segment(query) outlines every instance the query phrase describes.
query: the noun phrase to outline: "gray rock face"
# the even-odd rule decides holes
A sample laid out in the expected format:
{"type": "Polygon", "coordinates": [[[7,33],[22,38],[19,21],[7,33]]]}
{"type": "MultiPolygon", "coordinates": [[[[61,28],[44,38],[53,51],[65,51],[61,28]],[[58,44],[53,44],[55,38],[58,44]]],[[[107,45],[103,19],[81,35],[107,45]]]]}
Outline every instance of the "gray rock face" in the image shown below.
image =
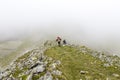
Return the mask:
{"type": "Polygon", "coordinates": [[[4,77],[8,76],[11,72],[9,71],[7,71],[3,73],[2,76],[4,77]]]}
{"type": "Polygon", "coordinates": [[[33,73],[39,73],[44,71],[45,70],[45,66],[44,65],[40,65],[38,66],[33,69],[33,73]]]}
{"type": "Polygon", "coordinates": [[[29,68],[32,69],[38,66],[40,64],[36,63],[29,68]]]}
{"type": "Polygon", "coordinates": [[[50,72],[47,72],[46,74],[39,79],[37,80],[53,80],[53,78],[50,72]]]}
{"type": "Polygon", "coordinates": [[[0,80],[33,80],[33,77],[34,79],[37,75],[37,79],[35,80],[39,79],[37,80],[53,80],[53,76],[57,76],[57,77],[54,78],[57,80],[58,80],[58,77],[59,76],[63,73],[60,71],[56,69],[58,68],[55,68],[61,64],[62,63],[58,60],[53,60],[52,58],[45,55],[44,56],[44,51],[52,46],[50,45],[48,46],[42,46],[38,48],[33,49],[27,52],[23,55],[20,57],[10,65],[10,67],[1,74],[0,75],[0,80]],[[39,76],[42,74],[44,76],[39,76]]]}

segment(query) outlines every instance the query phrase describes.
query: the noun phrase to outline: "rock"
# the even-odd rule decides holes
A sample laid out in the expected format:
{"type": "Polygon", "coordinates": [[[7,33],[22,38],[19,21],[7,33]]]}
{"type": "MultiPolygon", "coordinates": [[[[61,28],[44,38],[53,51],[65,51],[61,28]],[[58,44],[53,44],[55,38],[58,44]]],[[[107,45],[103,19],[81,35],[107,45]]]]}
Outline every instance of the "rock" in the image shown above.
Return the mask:
{"type": "Polygon", "coordinates": [[[21,71],[23,69],[23,65],[20,63],[18,63],[18,67],[21,71]]]}
{"type": "Polygon", "coordinates": [[[12,74],[10,76],[12,80],[16,80],[15,79],[12,74]]]}
{"type": "Polygon", "coordinates": [[[7,71],[2,74],[4,78],[5,77],[7,76],[12,72],[9,71],[7,71]]]}
{"type": "Polygon", "coordinates": [[[55,69],[56,67],[56,63],[54,63],[50,65],[50,69],[55,69]]]}
{"type": "Polygon", "coordinates": [[[45,66],[44,65],[40,65],[38,66],[33,69],[33,73],[39,73],[44,71],[45,70],[45,66]]]}
{"type": "Polygon", "coordinates": [[[36,64],[44,65],[43,64],[45,63],[43,62],[42,62],[38,60],[37,62],[36,60],[36,64]]]}
{"type": "Polygon", "coordinates": [[[6,80],[14,80],[14,79],[10,77],[6,80]]]}
{"type": "MultiPolygon", "coordinates": [[[[48,56],[44,55],[44,51],[49,48],[47,47],[43,47],[38,49],[33,49],[26,53],[26,55],[21,58],[18,58],[18,60],[14,61],[7,70],[6,70],[2,73],[0,75],[0,80],[23,80],[23,76],[24,78],[25,76],[26,80],[32,80],[33,76],[35,76],[36,75],[39,79],[37,80],[53,80],[53,76],[51,75],[55,75],[57,76],[62,75],[62,72],[58,70],[56,70],[56,67],[62,63],[58,60],[57,61],[52,59],[51,57],[46,57],[48,56]],[[38,75],[40,74],[37,73],[45,74],[42,77],[38,75]],[[15,72],[15,76],[14,74],[15,72]]],[[[55,77],[55,80],[59,80],[58,77],[55,77]]]]}
{"type": "Polygon", "coordinates": [[[47,72],[44,77],[45,80],[52,80],[53,78],[50,72],[47,72]]]}
{"type": "Polygon", "coordinates": [[[57,64],[55,65],[60,65],[61,63],[62,62],[58,60],[54,62],[57,64]]]}
{"type": "Polygon", "coordinates": [[[31,58],[33,61],[37,59],[36,57],[33,57],[31,58]]]}
{"type": "Polygon", "coordinates": [[[46,74],[39,79],[37,80],[53,80],[53,77],[50,72],[47,72],[46,74]]]}
{"type": "Polygon", "coordinates": [[[52,64],[50,66],[51,69],[55,69],[57,65],[60,65],[62,63],[58,60],[56,61],[52,64]]]}
{"type": "Polygon", "coordinates": [[[2,74],[0,74],[0,80],[2,80],[2,74]]]}
{"type": "Polygon", "coordinates": [[[60,75],[58,76],[62,75],[62,72],[58,70],[55,70],[51,72],[53,73],[51,74],[56,75],[60,75]]]}
{"type": "Polygon", "coordinates": [[[106,63],[102,66],[107,67],[111,66],[110,65],[109,63],[106,63]]]}
{"type": "Polygon", "coordinates": [[[80,71],[80,74],[87,74],[89,72],[87,71],[80,71]]]}
{"type": "Polygon", "coordinates": [[[44,65],[45,67],[48,63],[46,60],[44,63],[44,65]]]}
{"type": "Polygon", "coordinates": [[[14,63],[15,64],[11,64],[10,70],[12,71],[16,68],[16,64],[14,63]]]}
{"type": "Polygon", "coordinates": [[[29,68],[32,69],[40,64],[38,63],[37,63],[33,65],[29,68]]]}
{"type": "Polygon", "coordinates": [[[25,65],[30,65],[28,64],[33,65],[35,64],[35,60],[34,62],[31,58],[26,62],[25,61],[25,65]]]}
{"type": "Polygon", "coordinates": [[[120,77],[120,75],[119,75],[115,73],[111,74],[115,77],[120,77]]]}
{"type": "Polygon", "coordinates": [[[50,57],[48,57],[48,61],[52,61],[53,59],[50,57]]]}
{"type": "Polygon", "coordinates": [[[25,72],[26,75],[30,74],[32,70],[29,70],[25,72]]]}
{"type": "Polygon", "coordinates": [[[33,75],[32,71],[31,74],[28,76],[26,80],[32,80],[33,75]]]}

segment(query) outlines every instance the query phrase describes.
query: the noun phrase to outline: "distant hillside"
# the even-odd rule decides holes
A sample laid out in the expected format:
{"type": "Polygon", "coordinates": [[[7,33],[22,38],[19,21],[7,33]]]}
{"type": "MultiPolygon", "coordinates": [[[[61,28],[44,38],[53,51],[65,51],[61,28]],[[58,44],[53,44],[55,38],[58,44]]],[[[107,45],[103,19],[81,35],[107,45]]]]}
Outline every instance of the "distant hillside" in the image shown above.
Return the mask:
{"type": "Polygon", "coordinates": [[[85,46],[81,46],[69,45],[59,47],[51,42],[52,41],[48,41],[42,46],[40,46],[34,49],[27,52],[22,56],[20,57],[15,61],[13,63],[10,67],[0,74],[0,80],[120,80],[120,58],[117,56],[112,56],[103,54],[105,53],[95,51],[90,49],[85,46]]]}

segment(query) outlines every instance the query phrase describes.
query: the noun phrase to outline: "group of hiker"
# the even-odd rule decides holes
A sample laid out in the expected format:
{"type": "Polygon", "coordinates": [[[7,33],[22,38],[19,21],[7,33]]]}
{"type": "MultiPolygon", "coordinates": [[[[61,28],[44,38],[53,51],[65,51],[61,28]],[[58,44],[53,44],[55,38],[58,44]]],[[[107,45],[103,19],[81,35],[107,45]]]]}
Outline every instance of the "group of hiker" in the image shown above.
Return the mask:
{"type": "Polygon", "coordinates": [[[63,42],[63,46],[65,46],[67,43],[65,39],[63,40],[59,37],[58,36],[56,40],[57,42],[59,47],[60,47],[62,43],[60,42],[63,42]]]}

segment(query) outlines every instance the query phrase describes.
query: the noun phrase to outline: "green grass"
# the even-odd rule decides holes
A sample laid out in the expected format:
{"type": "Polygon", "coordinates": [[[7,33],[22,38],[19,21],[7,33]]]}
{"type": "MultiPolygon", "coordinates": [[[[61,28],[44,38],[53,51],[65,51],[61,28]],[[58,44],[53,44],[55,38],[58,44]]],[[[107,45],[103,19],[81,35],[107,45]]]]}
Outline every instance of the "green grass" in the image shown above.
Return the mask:
{"type": "Polygon", "coordinates": [[[21,78],[23,79],[21,80],[26,80],[27,79],[27,75],[23,75],[21,78]]]}
{"type": "Polygon", "coordinates": [[[120,78],[120,77],[118,78],[117,78],[111,75],[114,73],[119,74],[120,76],[120,68],[117,68],[116,70],[115,66],[107,67],[105,67],[103,66],[104,62],[103,62],[99,59],[92,56],[88,53],[86,54],[82,53],[78,48],[69,46],[59,47],[55,46],[57,47],[53,47],[45,51],[45,55],[49,56],[50,57],[51,57],[56,60],[60,60],[61,61],[61,65],[58,68],[59,70],[63,72],[63,76],[65,76],[65,79],[68,80],[80,80],[80,79],[84,80],[89,79],[87,80],[92,80],[96,79],[101,80],[106,80],[106,78],[110,78],[112,80],[119,80],[120,78]],[[84,74],[80,74],[80,71],[88,71],[88,73],[84,74]]]}

